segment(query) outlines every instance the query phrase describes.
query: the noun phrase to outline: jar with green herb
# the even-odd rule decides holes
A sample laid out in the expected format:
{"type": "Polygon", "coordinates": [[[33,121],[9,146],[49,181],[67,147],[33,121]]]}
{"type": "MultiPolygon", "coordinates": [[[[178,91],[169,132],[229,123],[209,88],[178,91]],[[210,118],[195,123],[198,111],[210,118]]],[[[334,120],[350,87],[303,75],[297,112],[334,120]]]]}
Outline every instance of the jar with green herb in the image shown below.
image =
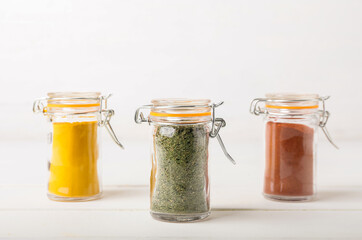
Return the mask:
{"type": "Polygon", "coordinates": [[[157,99],[152,101],[152,105],[145,105],[137,109],[135,117],[136,123],[148,122],[152,127],[152,167],[150,181],[150,208],[152,217],[158,220],[173,222],[184,222],[200,220],[206,218],[210,213],[210,197],[208,167],[208,150],[209,138],[217,138],[224,152],[231,161],[235,164],[235,162],[227,152],[219,134],[219,130],[225,126],[225,121],[221,118],[215,118],[215,108],[222,104],[211,104],[210,100],[204,99],[197,100],[181,99],[157,99]],[[147,118],[144,113],[145,109],[149,111],[147,118]]]}

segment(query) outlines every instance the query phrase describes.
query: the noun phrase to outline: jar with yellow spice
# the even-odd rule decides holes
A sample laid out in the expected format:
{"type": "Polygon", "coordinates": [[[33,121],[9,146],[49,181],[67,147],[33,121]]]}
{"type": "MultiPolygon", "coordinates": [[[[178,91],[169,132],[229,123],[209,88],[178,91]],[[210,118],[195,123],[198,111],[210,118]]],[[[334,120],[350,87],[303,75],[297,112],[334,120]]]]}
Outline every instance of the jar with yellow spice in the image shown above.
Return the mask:
{"type": "Polygon", "coordinates": [[[100,142],[100,127],[104,126],[108,131],[116,144],[123,148],[122,144],[118,140],[110,124],[110,119],[113,115],[114,111],[107,108],[107,100],[110,96],[103,96],[98,92],[56,92],[52,93],[48,93],[46,98],[38,99],[33,103],[33,112],[38,113],[42,113],[51,124],[51,128],[48,134],[48,143],[51,149],[48,159],[49,180],[48,183],[48,195],[49,199],[59,201],[83,201],[94,200],[100,198],[102,194],[102,189],[100,177],[100,152],[99,148],[100,142]]]}

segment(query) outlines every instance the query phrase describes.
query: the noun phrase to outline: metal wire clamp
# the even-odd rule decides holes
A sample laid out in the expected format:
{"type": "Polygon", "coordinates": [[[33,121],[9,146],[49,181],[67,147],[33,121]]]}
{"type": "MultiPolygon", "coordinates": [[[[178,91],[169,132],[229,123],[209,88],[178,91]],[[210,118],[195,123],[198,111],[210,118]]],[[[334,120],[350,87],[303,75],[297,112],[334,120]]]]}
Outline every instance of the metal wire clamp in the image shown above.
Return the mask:
{"type": "Polygon", "coordinates": [[[226,125],[226,121],[222,118],[216,118],[215,115],[215,109],[223,104],[225,102],[221,102],[216,104],[211,104],[212,114],[212,123],[211,130],[209,134],[209,135],[211,138],[215,138],[216,137],[220,145],[222,150],[225,155],[230,161],[232,164],[236,165],[236,162],[231,156],[228,152],[225,146],[219,133],[221,128],[225,127],[226,125]]]}
{"type": "Polygon", "coordinates": [[[107,109],[107,104],[108,98],[112,96],[112,94],[110,94],[106,96],[100,96],[100,117],[99,126],[105,126],[105,127],[113,140],[117,145],[123,149],[124,149],[124,147],[118,139],[110,123],[110,120],[111,118],[114,114],[114,110],[112,109],[107,109]]]}

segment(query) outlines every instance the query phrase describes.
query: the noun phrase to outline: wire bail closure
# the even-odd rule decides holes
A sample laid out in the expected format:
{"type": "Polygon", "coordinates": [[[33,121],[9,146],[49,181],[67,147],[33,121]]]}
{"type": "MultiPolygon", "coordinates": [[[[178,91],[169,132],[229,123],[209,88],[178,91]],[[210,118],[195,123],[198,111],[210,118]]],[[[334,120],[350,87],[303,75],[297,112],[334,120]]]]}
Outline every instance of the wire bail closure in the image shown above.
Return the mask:
{"type": "Polygon", "coordinates": [[[142,110],[146,109],[150,110],[151,109],[153,105],[144,105],[138,108],[137,109],[135,113],[134,120],[137,124],[140,124],[146,122],[150,125],[151,121],[149,117],[145,118],[143,113],[142,110]]]}
{"type": "MultiPolygon", "coordinates": [[[[110,123],[110,119],[114,114],[114,110],[112,109],[107,109],[107,102],[108,98],[112,96],[112,94],[110,94],[106,96],[101,96],[93,99],[95,100],[99,99],[100,105],[99,111],[100,117],[98,124],[101,128],[103,126],[106,128],[112,139],[117,145],[123,149],[124,149],[124,147],[118,139],[110,123]]],[[[33,112],[36,113],[43,113],[43,114],[47,113],[47,109],[46,104],[43,104],[50,98],[39,98],[34,101],[33,106],[33,112]]],[[[83,98],[67,98],[65,99],[75,100],[79,99],[80,100],[85,99],[83,98]]],[[[71,115],[75,115],[84,114],[82,113],[68,113],[67,114],[71,115]]]]}
{"type": "Polygon", "coordinates": [[[38,98],[40,99],[36,99],[33,103],[33,112],[36,113],[44,113],[46,108],[43,103],[45,100],[46,102],[46,98],[38,98]]]}
{"type": "Polygon", "coordinates": [[[110,94],[106,96],[100,96],[100,119],[99,126],[105,126],[105,127],[113,140],[120,148],[124,149],[124,147],[118,139],[110,123],[110,120],[111,118],[114,114],[114,110],[112,109],[107,109],[107,104],[108,98],[112,96],[112,94],[110,94]]]}
{"type": "Polygon", "coordinates": [[[326,97],[321,97],[314,99],[310,99],[288,100],[280,100],[264,98],[257,98],[252,101],[249,109],[250,113],[258,116],[262,114],[269,114],[268,110],[264,107],[264,108],[260,107],[261,102],[262,103],[273,102],[284,103],[282,102],[288,103],[292,102],[294,103],[308,101],[317,101],[317,100],[322,102],[322,109],[318,111],[319,116],[320,118],[319,123],[319,127],[321,128],[327,139],[336,149],[340,149],[339,148],[333,141],[327,129],[326,125],[330,115],[329,111],[327,111],[325,105],[325,101],[329,99],[331,97],[329,96],[324,96],[326,97]]]}
{"type": "Polygon", "coordinates": [[[216,118],[215,115],[215,108],[220,106],[225,102],[219,102],[221,103],[211,105],[212,109],[212,126],[209,135],[211,138],[215,138],[216,137],[220,145],[222,150],[225,155],[229,160],[232,164],[236,165],[236,162],[227,151],[227,150],[223,142],[219,133],[221,128],[222,128],[226,126],[226,121],[222,118],[216,118]]]}
{"type": "MultiPolygon", "coordinates": [[[[211,109],[212,113],[211,128],[209,135],[212,139],[216,137],[221,147],[223,152],[228,159],[235,165],[236,163],[235,161],[227,151],[219,133],[221,128],[226,126],[226,121],[222,118],[216,118],[215,115],[215,108],[216,108],[220,106],[225,102],[220,102],[220,103],[208,105],[211,109]]],[[[137,124],[145,123],[145,122],[149,124],[150,125],[152,121],[151,120],[149,114],[146,118],[142,110],[150,110],[152,109],[153,105],[143,105],[137,109],[135,113],[134,120],[137,124]]],[[[200,107],[204,107],[206,106],[191,105],[185,106],[179,105],[177,106],[157,106],[157,108],[181,108],[200,107]]]]}

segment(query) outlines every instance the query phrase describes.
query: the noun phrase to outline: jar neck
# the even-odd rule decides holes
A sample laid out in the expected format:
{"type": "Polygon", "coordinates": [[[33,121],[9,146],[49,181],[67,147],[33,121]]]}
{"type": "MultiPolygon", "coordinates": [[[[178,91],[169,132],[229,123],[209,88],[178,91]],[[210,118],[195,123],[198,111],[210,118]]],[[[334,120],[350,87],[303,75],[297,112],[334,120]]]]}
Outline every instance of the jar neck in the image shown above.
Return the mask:
{"type": "Polygon", "coordinates": [[[53,122],[87,122],[94,121],[99,122],[101,121],[100,116],[101,115],[97,112],[93,113],[79,114],[52,114],[47,116],[50,121],[53,122]]]}
{"type": "Polygon", "coordinates": [[[296,117],[301,116],[299,117],[315,115],[319,115],[319,113],[318,109],[293,109],[275,108],[266,108],[267,114],[268,115],[278,116],[283,117],[283,116],[288,117],[296,117]]]}
{"type": "Polygon", "coordinates": [[[178,117],[158,116],[153,116],[151,115],[149,116],[150,122],[156,123],[175,124],[202,124],[202,123],[206,124],[211,122],[211,115],[207,116],[189,117],[178,117]]]}

